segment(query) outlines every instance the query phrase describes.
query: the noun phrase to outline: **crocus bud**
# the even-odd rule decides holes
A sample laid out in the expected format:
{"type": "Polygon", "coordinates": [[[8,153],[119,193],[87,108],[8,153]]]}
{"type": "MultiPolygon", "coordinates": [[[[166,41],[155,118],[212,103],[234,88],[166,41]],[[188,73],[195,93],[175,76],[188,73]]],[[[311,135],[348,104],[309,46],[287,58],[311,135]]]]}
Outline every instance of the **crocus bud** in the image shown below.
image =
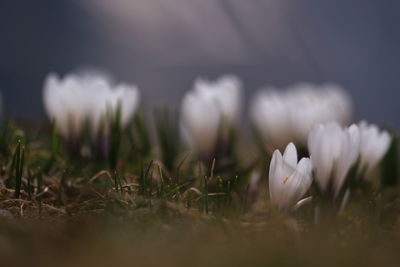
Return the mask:
{"type": "Polygon", "coordinates": [[[182,134],[189,144],[201,157],[206,158],[212,153],[215,148],[220,133],[224,142],[227,136],[227,132],[233,125],[237,119],[240,112],[241,81],[234,76],[228,76],[224,76],[215,82],[212,82],[201,79],[196,80],[193,90],[187,93],[183,98],[181,110],[181,124],[182,134]]]}
{"type": "Polygon", "coordinates": [[[360,132],[358,126],[353,124],[353,125],[347,128],[342,128],[337,122],[331,122],[329,123],[316,125],[310,133],[308,139],[308,147],[313,167],[315,171],[316,179],[322,191],[328,191],[328,186],[333,185],[333,192],[335,196],[338,194],[344,182],[350,168],[356,161],[358,159],[360,147],[360,132]]]}
{"type": "Polygon", "coordinates": [[[389,148],[391,141],[390,134],[386,131],[380,131],[376,125],[372,124],[368,124],[364,121],[359,123],[359,127],[361,136],[360,155],[360,170],[363,171],[369,172],[376,167],[386,153],[389,148]]]}
{"type": "Polygon", "coordinates": [[[284,210],[293,206],[301,199],[311,186],[312,180],[311,172],[312,170],[311,162],[309,158],[302,158],[299,163],[298,160],[296,148],[293,143],[289,143],[286,148],[283,155],[277,150],[274,151],[270,165],[269,174],[269,189],[271,202],[280,209],[284,210]]]}

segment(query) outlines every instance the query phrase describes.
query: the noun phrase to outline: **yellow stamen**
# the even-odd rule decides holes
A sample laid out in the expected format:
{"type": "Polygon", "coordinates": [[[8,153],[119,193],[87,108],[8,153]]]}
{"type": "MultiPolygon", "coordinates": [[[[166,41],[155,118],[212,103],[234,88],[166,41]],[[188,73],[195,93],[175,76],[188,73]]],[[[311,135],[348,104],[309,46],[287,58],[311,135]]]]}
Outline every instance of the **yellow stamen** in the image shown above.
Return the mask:
{"type": "Polygon", "coordinates": [[[285,184],[288,182],[289,177],[286,177],[283,181],[282,183],[285,184]]]}

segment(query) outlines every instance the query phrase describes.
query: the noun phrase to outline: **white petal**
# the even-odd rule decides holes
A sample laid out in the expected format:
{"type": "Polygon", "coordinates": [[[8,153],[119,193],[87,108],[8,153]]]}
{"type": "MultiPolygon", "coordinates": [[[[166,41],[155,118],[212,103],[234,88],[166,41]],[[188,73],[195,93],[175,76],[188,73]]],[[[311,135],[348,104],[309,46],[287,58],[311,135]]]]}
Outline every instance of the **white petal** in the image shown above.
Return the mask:
{"type": "Polygon", "coordinates": [[[295,145],[293,143],[289,143],[286,148],[283,155],[283,159],[285,164],[290,165],[287,167],[295,169],[295,165],[296,166],[298,161],[297,152],[295,145]]]}
{"type": "Polygon", "coordinates": [[[300,161],[296,170],[289,178],[289,186],[292,186],[293,201],[296,202],[301,198],[303,197],[305,193],[309,190],[310,186],[311,186],[312,180],[311,174],[312,168],[311,162],[309,158],[302,158],[300,161]]]}
{"type": "Polygon", "coordinates": [[[341,144],[340,143],[341,151],[339,157],[337,158],[336,165],[335,177],[334,178],[335,194],[338,194],[347,176],[348,172],[357,159],[359,155],[360,143],[360,133],[357,125],[353,125],[348,128],[344,130],[342,137],[341,144]]]}
{"type": "Polygon", "coordinates": [[[269,178],[268,183],[269,181],[269,187],[270,197],[272,202],[276,202],[276,196],[279,196],[279,191],[278,193],[280,180],[283,174],[284,175],[281,170],[282,166],[282,156],[279,150],[275,150],[272,156],[269,169],[269,178]]]}

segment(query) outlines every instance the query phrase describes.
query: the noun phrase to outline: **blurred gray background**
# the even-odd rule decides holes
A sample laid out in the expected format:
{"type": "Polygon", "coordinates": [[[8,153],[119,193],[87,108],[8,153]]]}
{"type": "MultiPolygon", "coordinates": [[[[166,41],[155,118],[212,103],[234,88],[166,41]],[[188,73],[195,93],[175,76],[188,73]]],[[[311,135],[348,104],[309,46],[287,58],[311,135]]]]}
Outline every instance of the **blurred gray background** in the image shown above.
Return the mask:
{"type": "Polygon", "coordinates": [[[305,0],[301,1],[285,0],[40,0],[36,1],[4,0],[0,4],[0,89],[3,95],[3,109],[7,116],[38,121],[45,120],[41,96],[43,80],[47,73],[53,71],[63,74],[83,66],[92,66],[111,72],[116,79],[135,83],[140,87],[144,105],[148,107],[165,103],[177,109],[183,93],[190,88],[194,79],[198,76],[213,78],[226,73],[238,74],[243,80],[246,90],[246,102],[259,87],[268,84],[284,87],[300,81],[320,82],[331,81],[336,82],[348,89],[354,99],[357,117],[400,128],[399,106],[400,62],[400,0],[305,0]]]}

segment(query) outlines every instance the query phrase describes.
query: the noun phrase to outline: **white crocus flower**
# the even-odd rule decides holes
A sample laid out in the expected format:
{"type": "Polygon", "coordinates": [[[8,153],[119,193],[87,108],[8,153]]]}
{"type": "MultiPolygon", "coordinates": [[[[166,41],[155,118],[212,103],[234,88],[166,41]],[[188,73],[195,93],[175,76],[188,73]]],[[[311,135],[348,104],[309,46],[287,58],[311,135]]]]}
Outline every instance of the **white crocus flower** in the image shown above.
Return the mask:
{"type": "Polygon", "coordinates": [[[229,124],[234,122],[238,117],[240,112],[241,106],[242,83],[236,76],[232,75],[225,75],[215,81],[211,81],[207,80],[201,78],[196,80],[194,86],[194,90],[200,95],[206,99],[210,101],[215,101],[215,103],[219,108],[224,120],[226,120],[229,124]]]}
{"type": "Polygon", "coordinates": [[[62,79],[56,74],[49,74],[46,78],[44,85],[44,103],[46,111],[49,117],[56,120],[57,128],[61,135],[66,138],[75,137],[79,135],[85,122],[89,123],[90,129],[94,137],[99,133],[101,124],[107,123],[109,120],[108,116],[114,114],[119,106],[121,107],[121,127],[125,127],[138,105],[139,99],[139,93],[137,87],[133,85],[124,84],[120,84],[113,86],[110,80],[103,75],[90,73],[84,74],[71,74],[67,75],[62,79]]]}
{"type": "Polygon", "coordinates": [[[199,96],[195,92],[191,92],[186,94],[182,102],[181,119],[181,126],[182,134],[190,146],[200,154],[202,155],[206,155],[211,152],[214,148],[217,140],[220,121],[219,111],[217,107],[214,103],[205,100],[199,96]]]}
{"type": "Polygon", "coordinates": [[[308,148],[318,184],[323,191],[327,191],[330,184],[333,186],[334,194],[338,194],[345,180],[347,174],[350,168],[356,161],[358,159],[360,147],[360,132],[358,126],[354,125],[344,129],[337,122],[331,122],[329,123],[316,125],[310,133],[308,140],[308,148]]]}
{"type": "Polygon", "coordinates": [[[214,82],[207,81],[203,79],[195,80],[194,89],[185,95],[182,102],[181,113],[181,124],[182,134],[192,148],[202,155],[208,157],[215,147],[221,129],[222,137],[226,137],[226,135],[237,119],[240,112],[241,100],[241,92],[242,88],[239,79],[231,75],[227,75],[214,82]]]}
{"type": "Polygon", "coordinates": [[[311,84],[298,84],[286,93],[289,95],[287,96],[290,107],[291,118],[294,132],[296,136],[296,141],[303,145],[307,144],[308,135],[314,126],[315,125],[321,123],[326,123],[332,121],[336,121],[342,125],[348,124],[350,120],[352,112],[352,106],[350,98],[339,86],[332,84],[325,84],[318,87],[311,84]]]}
{"type": "Polygon", "coordinates": [[[386,153],[389,148],[391,141],[390,134],[386,131],[380,131],[378,127],[372,124],[368,124],[363,120],[359,125],[361,135],[360,158],[360,170],[363,171],[369,172],[376,167],[386,153]]]}
{"type": "Polygon", "coordinates": [[[288,111],[290,108],[285,98],[278,92],[271,88],[270,89],[258,93],[251,104],[251,118],[255,128],[265,147],[271,152],[275,149],[284,149],[286,145],[294,139],[291,122],[290,114],[288,111]]]}
{"type": "Polygon", "coordinates": [[[336,121],[343,125],[350,121],[352,108],[350,97],[338,86],[333,84],[328,84],[317,86],[312,84],[302,83],[291,87],[284,91],[280,91],[269,88],[268,90],[260,93],[256,96],[251,106],[251,117],[254,125],[265,143],[267,148],[281,148],[286,144],[293,141],[301,145],[306,145],[308,136],[314,125],[331,121],[336,121]]]}
{"type": "Polygon", "coordinates": [[[279,208],[283,210],[292,207],[301,199],[311,186],[312,180],[311,174],[312,168],[310,158],[302,158],[299,163],[298,160],[296,148],[293,143],[289,143],[286,148],[283,155],[277,150],[274,151],[270,165],[269,174],[269,187],[271,202],[279,208]]]}

